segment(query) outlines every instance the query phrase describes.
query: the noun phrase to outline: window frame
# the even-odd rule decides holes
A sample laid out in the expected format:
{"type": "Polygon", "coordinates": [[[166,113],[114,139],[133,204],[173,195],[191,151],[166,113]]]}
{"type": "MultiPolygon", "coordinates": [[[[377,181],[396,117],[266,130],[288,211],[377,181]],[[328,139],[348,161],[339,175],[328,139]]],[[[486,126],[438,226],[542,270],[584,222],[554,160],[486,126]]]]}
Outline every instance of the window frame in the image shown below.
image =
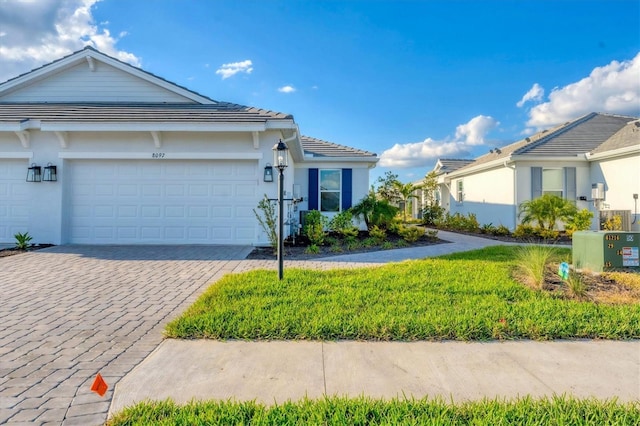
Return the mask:
{"type": "Polygon", "coordinates": [[[333,168],[331,169],[318,169],[318,208],[320,212],[327,213],[338,213],[342,211],[343,183],[342,169],[333,168]],[[323,189],[322,185],[323,179],[323,174],[328,172],[337,172],[339,177],[338,189],[323,189]],[[338,193],[337,210],[325,210],[323,207],[323,193],[338,193]]]}
{"type": "Polygon", "coordinates": [[[464,183],[463,179],[458,179],[456,182],[456,201],[458,204],[462,204],[464,200],[464,183]]]}

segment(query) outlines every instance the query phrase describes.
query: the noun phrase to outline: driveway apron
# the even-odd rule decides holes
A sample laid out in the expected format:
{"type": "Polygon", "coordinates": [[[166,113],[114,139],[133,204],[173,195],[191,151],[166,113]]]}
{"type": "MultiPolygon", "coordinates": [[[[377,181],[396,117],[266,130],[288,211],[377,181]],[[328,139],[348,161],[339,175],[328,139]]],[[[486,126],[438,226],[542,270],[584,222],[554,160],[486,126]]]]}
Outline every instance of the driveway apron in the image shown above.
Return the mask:
{"type": "Polygon", "coordinates": [[[102,424],[106,419],[114,387],[120,379],[154,350],[161,341],[163,325],[191,303],[212,282],[235,269],[250,251],[251,247],[225,246],[60,246],[0,259],[0,423],[85,425],[102,424]],[[103,376],[109,387],[106,395],[101,397],[89,389],[98,371],[103,376]]]}

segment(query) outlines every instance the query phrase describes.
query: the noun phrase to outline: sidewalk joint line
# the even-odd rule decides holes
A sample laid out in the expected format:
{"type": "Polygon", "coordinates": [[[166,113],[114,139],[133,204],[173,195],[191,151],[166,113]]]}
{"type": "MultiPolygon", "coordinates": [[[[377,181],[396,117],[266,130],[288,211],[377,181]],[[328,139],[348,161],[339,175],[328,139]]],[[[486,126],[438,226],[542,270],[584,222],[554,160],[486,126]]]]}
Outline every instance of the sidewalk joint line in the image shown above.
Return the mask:
{"type": "Polygon", "coordinates": [[[326,395],[327,394],[326,375],[325,361],[324,348],[324,343],[325,342],[321,341],[322,365],[323,379],[324,390],[324,394],[326,395]]]}

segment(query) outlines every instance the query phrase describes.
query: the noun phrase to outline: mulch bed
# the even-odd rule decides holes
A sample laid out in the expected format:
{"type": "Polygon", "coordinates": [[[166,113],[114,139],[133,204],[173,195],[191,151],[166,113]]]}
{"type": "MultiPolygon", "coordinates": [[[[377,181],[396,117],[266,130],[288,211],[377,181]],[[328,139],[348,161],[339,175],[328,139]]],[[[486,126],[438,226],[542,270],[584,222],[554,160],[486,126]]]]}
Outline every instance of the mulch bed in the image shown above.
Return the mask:
{"type": "Polygon", "coordinates": [[[0,257],[5,257],[24,253],[37,250],[46,248],[54,246],[53,244],[38,244],[36,245],[31,245],[26,249],[8,248],[4,249],[0,249],[0,257]]]}

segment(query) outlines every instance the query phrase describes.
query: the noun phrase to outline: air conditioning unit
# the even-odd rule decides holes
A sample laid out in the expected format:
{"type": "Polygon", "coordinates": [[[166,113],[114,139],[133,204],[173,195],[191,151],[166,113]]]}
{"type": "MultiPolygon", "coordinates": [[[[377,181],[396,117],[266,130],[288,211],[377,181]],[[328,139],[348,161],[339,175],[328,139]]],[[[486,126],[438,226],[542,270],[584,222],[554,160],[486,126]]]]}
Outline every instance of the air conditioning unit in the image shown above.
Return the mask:
{"type": "Polygon", "coordinates": [[[628,232],[631,231],[631,210],[600,210],[600,229],[602,229],[602,225],[609,220],[613,220],[614,216],[619,216],[621,220],[621,227],[620,231],[624,231],[628,232]]]}

